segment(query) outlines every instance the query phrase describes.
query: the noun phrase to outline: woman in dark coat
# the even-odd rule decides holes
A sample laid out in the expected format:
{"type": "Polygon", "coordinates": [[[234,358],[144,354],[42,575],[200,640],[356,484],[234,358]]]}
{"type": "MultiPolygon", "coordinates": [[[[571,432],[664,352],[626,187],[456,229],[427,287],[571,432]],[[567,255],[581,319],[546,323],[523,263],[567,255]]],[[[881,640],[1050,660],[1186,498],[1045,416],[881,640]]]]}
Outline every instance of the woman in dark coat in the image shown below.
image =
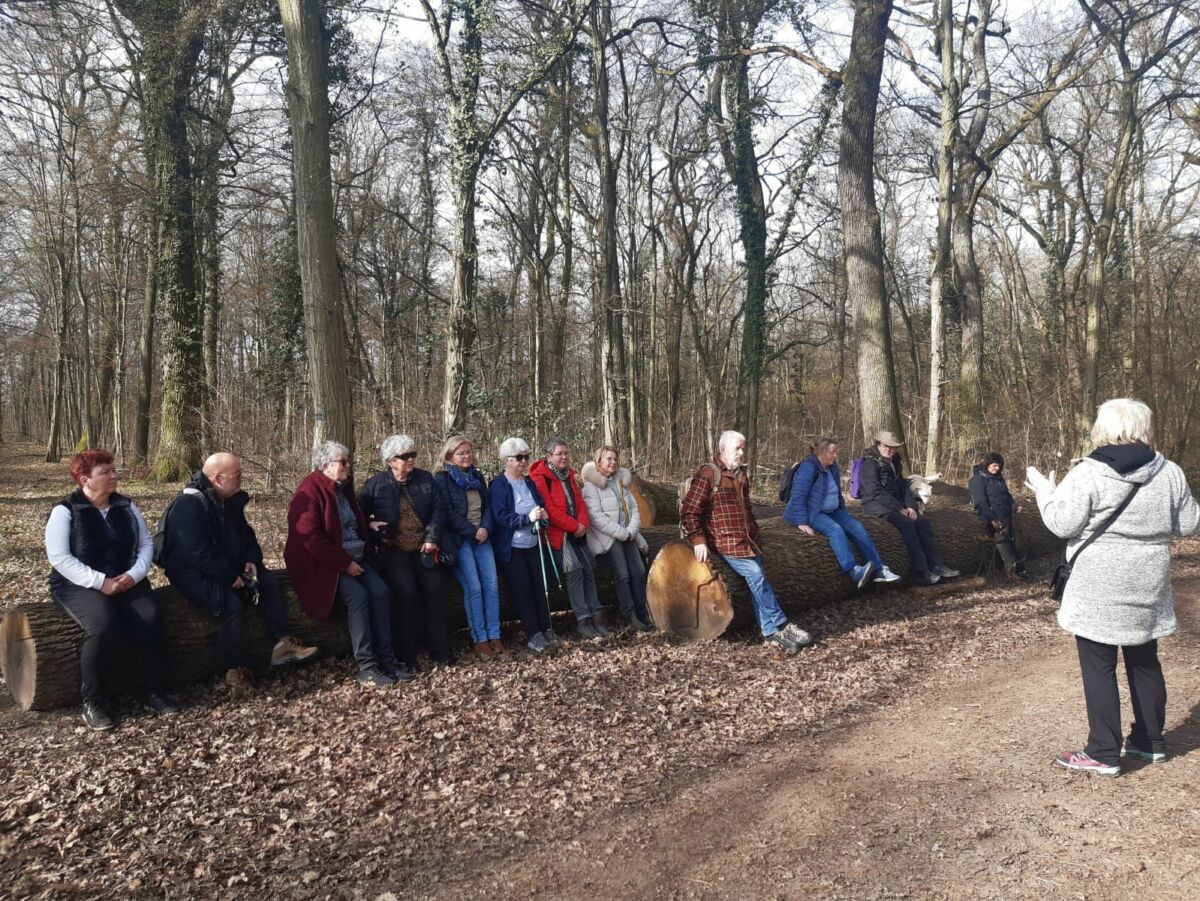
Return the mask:
{"type": "Polygon", "coordinates": [[[484,660],[505,650],[501,639],[497,569],[491,538],[494,525],[486,482],[476,466],[473,444],[464,436],[456,435],[447,439],[442,450],[442,468],[434,476],[444,500],[447,517],[447,542],[457,541],[455,575],[463,591],[464,607],[476,655],[484,660]]]}
{"type": "Polygon", "coordinates": [[[326,441],[314,449],[312,456],[314,470],[299,484],[288,511],[289,528],[284,557],[300,606],[312,617],[328,619],[337,598],[345,604],[354,657],[359,667],[358,682],[377,687],[390,687],[398,681],[411,681],[412,673],[397,666],[392,647],[389,588],[366,560],[367,523],[354,494],[349,450],[338,442],[326,441]]]}
{"type": "Polygon", "coordinates": [[[142,514],[134,503],[116,491],[119,480],[111,453],[91,449],[75,454],[69,467],[77,489],[53,507],[44,529],[47,555],[52,568],[49,578],[51,598],[75,620],[86,634],[80,650],[82,717],[89,728],[101,732],[117,725],[105,703],[103,675],[123,634],[132,637],[138,647],[148,707],[156,713],[174,713],[178,708],[162,694],[165,671],[164,649],[158,606],[146,577],[151,564],[153,544],[142,514]]]}
{"type": "Polygon", "coordinates": [[[393,435],[384,439],[380,448],[381,459],[388,469],[370,476],[359,495],[359,502],[368,521],[375,562],[392,592],[394,606],[393,635],[397,655],[405,666],[415,671],[417,667],[418,636],[424,623],[429,654],[436,664],[449,665],[454,663],[449,641],[447,611],[443,590],[442,568],[437,562],[446,526],[445,500],[429,471],[415,467],[417,454],[414,440],[407,435],[393,435]]]}
{"type": "Polygon", "coordinates": [[[982,462],[975,467],[968,486],[973,504],[982,521],[988,537],[992,539],[1004,563],[1006,577],[1028,581],[1033,578],[1026,572],[1024,561],[1016,542],[1015,525],[1015,515],[1022,510],[1016,505],[1003,475],[1004,459],[999,453],[991,452],[984,457],[982,462]]]}

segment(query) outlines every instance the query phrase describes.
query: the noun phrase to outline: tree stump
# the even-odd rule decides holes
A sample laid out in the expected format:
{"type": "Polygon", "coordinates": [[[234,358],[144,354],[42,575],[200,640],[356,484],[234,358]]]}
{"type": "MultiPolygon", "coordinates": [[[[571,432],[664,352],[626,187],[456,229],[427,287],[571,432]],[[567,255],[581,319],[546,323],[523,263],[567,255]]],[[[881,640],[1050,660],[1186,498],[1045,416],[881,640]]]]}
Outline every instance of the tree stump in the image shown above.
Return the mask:
{"type": "MultiPolygon", "coordinates": [[[[744,580],[733,571],[718,554],[710,552],[708,565],[697,563],[689,542],[675,541],[664,546],[652,565],[647,589],[650,608],[659,629],[706,640],[717,637],[730,627],[741,628],[754,624],[751,596],[744,580]]],[[[848,576],[842,574],[825,536],[809,537],[778,517],[761,521],[764,569],[784,612],[796,617],[811,609],[850,598],[858,593],[848,576]]],[[[982,530],[978,519],[972,512],[948,506],[928,513],[946,564],[962,571],[966,577],[984,575],[992,566],[992,545],[979,540],[982,530]]],[[[898,530],[877,517],[860,517],[885,563],[910,583],[908,555],[898,530]]],[[[1023,517],[1022,526],[1026,554],[1030,559],[1059,553],[1062,543],[1035,518],[1023,517]]]]}
{"type": "MultiPolygon", "coordinates": [[[[49,600],[41,603],[24,603],[6,613],[0,624],[0,664],[7,687],[18,705],[25,710],[47,710],[80,702],[79,650],[85,634],[59,606],[49,600]]],[[[169,682],[175,685],[187,685],[223,671],[216,649],[217,619],[186,601],[178,591],[166,586],[155,590],[165,632],[169,682]]],[[[278,571],[286,600],[289,631],[304,643],[317,646],[325,656],[342,656],[349,653],[350,641],[344,616],[322,621],[309,618],[297,604],[286,573],[278,571]]],[[[141,682],[135,647],[125,643],[116,653],[106,679],[107,691],[114,695],[140,690],[141,682]]],[[[268,662],[272,644],[265,631],[263,617],[249,611],[244,620],[245,647],[249,659],[268,662]]]]}

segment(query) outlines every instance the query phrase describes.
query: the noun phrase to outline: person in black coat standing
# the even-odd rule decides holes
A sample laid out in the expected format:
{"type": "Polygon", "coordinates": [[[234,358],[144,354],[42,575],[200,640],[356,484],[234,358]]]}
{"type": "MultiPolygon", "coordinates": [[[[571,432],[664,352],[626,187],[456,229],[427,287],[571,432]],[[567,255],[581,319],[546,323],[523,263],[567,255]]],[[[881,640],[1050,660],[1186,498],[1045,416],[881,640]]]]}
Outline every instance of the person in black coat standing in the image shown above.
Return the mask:
{"type": "Polygon", "coordinates": [[[241,489],[242,467],[239,457],[222,452],[211,455],[165,512],[165,535],[159,558],[171,584],[190,602],[218,618],[217,645],[226,673],[226,683],[236,690],[249,689],[253,684],[244,649],[242,618],[247,605],[255,608],[263,615],[269,636],[273,639],[272,667],[307,660],[317,655],[318,648],[305,646],[287,632],[285,605],[278,577],[263,568],[263,551],[244,513],[251,496],[241,489]]]}
{"type": "Polygon", "coordinates": [[[370,476],[357,497],[369,528],[377,567],[393,594],[393,646],[401,664],[414,672],[417,668],[418,635],[424,624],[428,651],[435,663],[446,665],[454,663],[448,635],[448,613],[443,591],[443,566],[438,565],[447,529],[447,515],[444,497],[430,472],[416,467],[415,441],[408,435],[391,435],[382,442],[379,455],[388,469],[370,476]]]}
{"type": "Polygon", "coordinates": [[[873,445],[864,451],[860,472],[860,494],[863,513],[883,518],[899,530],[905,543],[914,580],[921,584],[934,584],[941,580],[959,576],[960,572],[946,566],[937,545],[929,520],[918,512],[918,501],[903,474],[902,463],[898,450],[903,444],[891,431],[881,431],[875,436],[873,445]]]}
{"type": "Polygon", "coordinates": [[[1015,516],[1022,508],[1016,505],[1003,475],[1004,459],[999,453],[989,452],[974,469],[968,486],[973,504],[982,521],[988,537],[992,539],[1003,561],[1006,576],[1027,581],[1033,580],[1026,571],[1023,557],[1016,543],[1015,516]]]}

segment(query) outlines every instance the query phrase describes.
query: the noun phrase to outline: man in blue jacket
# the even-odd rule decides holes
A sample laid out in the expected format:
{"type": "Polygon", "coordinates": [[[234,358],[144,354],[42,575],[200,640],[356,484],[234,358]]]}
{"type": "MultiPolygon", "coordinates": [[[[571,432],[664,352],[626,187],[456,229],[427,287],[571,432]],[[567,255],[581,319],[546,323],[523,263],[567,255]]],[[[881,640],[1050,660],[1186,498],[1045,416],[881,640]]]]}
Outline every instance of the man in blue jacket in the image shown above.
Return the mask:
{"type": "Polygon", "coordinates": [[[783,519],[811,537],[818,532],[827,537],[842,571],[850,576],[858,588],[862,588],[874,573],[874,582],[895,582],[900,578],[883,563],[874,545],[862,524],[847,512],[841,492],[840,473],[837,461],[839,443],[834,437],[822,437],[817,443],[813,453],[798,466],[783,519]],[[859,549],[866,562],[857,566],[851,542],[859,549]]]}

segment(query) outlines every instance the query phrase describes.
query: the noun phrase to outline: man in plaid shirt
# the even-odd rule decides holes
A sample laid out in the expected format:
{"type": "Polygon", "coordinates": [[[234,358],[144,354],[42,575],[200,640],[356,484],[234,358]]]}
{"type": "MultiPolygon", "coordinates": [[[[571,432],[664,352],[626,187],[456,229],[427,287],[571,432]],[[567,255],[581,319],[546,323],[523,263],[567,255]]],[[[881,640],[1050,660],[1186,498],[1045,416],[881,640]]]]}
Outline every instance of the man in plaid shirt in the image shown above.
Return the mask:
{"type": "Polygon", "coordinates": [[[696,470],[680,508],[681,524],[692,543],[697,561],[708,562],[709,544],[748,585],[757,620],[766,643],[776,645],[791,654],[813,641],[809,634],[787,620],[763,571],[758,526],[751,509],[748,479],[744,471],[746,438],[736,431],[726,431],[720,435],[716,457],[696,470]]]}

